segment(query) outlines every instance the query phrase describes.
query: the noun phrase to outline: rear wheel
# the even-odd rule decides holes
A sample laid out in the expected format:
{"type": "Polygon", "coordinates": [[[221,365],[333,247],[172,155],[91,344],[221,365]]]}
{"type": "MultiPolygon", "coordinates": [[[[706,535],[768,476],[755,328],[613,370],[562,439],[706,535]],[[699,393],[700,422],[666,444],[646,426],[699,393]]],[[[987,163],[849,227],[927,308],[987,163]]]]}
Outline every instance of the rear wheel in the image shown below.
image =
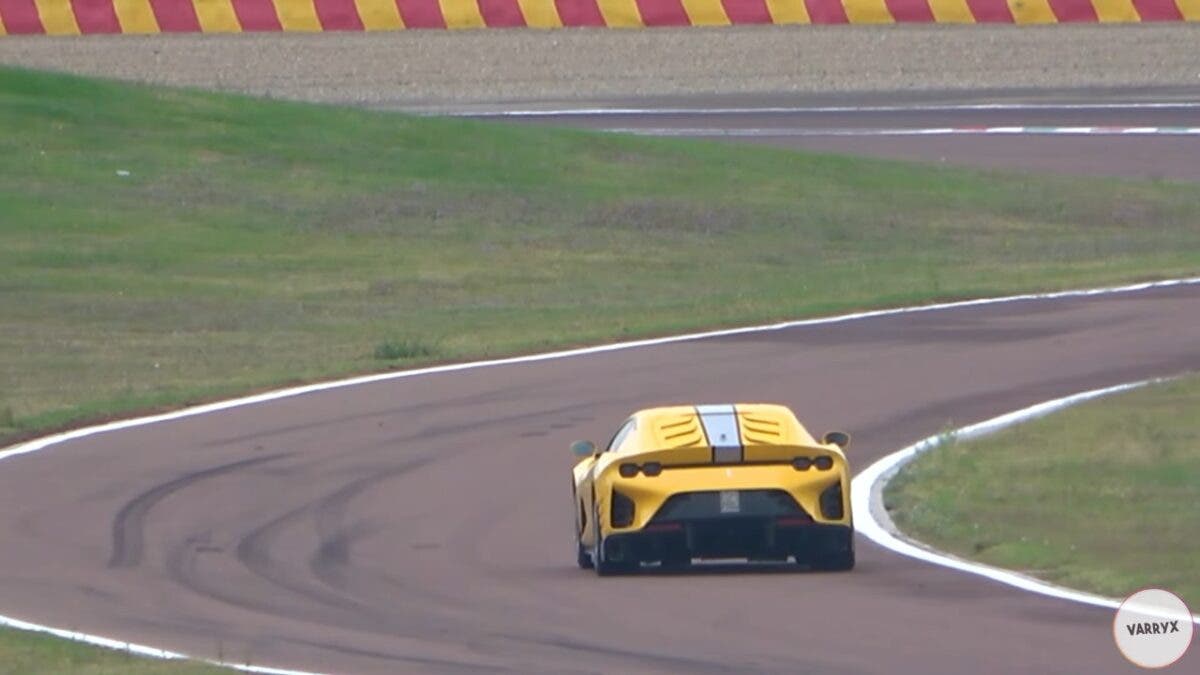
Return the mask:
{"type": "Polygon", "coordinates": [[[611,576],[632,573],[638,569],[638,565],[636,562],[624,561],[615,561],[605,558],[602,552],[603,548],[603,540],[601,540],[601,552],[593,556],[594,561],[594,568],[599,576],[611,576]]]}
{"type": "Polygon", "coordinates": [[[595,530],[595,540],[596,544],[592,552],[591,559],[597,575],[602,576],[609,576],[633,572],[639,567],[636,562],[610,560],[605,555],[604,539],[601,533],[600,522],[595,504],[593,502],[593,526],[595,530]]]}
{"type": "Polygon", "coordinates": [[[577,563],[580,569],[592,569],[593,565],[593,559],[591,554],[583,545],[581,539],[582,535],[586,528],[586,520],[587,516],[582,503],[579,498],[576,484],[572,478],[572,495],[573,507],[575,510],[575,536],[577,544],[577,563]]]}

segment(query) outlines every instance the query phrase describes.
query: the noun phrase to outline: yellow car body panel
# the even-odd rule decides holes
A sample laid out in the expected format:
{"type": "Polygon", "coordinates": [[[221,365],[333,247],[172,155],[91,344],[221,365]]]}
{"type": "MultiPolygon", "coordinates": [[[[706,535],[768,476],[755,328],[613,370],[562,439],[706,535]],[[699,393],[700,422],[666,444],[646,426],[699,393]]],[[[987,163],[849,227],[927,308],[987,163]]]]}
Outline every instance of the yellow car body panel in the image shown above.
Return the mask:
{"type": "MultiPolygon", "coordinates": [[[[835,470],[798,472],[790,464],[727,465],[717,469],[715,476],[713,467],[691,467],[665,471],[657,477],[648,477],[643,475],[627,478],[609,473],[597,484],[600,523],[604,534],[640,530],[672,495],[686,492],[744,490],[775,488],[787,491],[816,522],[850,524],[851,517],[849,509],[844,509],[845,517],[833,519],[823,517],[818,506],[819,495],[826,488],[845,479],[846,472],[835,470]],[[634,521],[626,527],[615,527],[611,522],[604,498],[614,488],[634,501],[634,521]]],[[[843,483],[843,493],[848,494],[847,483],[843,483]]]]}
{"type": "MultiPolygon", "coordinates": [[[[582,566],[588,551],[594,559],[607,540],[643,545],[637,535],[652,530],[672,532],[693,548],[697,533],[735,525],[753,532],[769,531],[767,545],[747,545],[747,550],[762,550],[776,556],[787,547],[775,547],[775,523],[812,525],[804,530],[778,530],[791,539],[847,538],[854,532],[850,504],[850,469],[840,445],[816,441],[786,406],[767,404],[728,404],[715,406],[678,406],[641,410],[627,419],[608,446],[581,460],[573,470],[577,532],[582,566]],[[613,521],[618,511],[622,522],[613,521]]],[[[631,556],[668,555],[656,550],[631,556]]],[[[848,545],[851,566],[853,559],[852,540],[848,545]]],[[[707,549],[722,549],[719,541],[707,549]]]]}

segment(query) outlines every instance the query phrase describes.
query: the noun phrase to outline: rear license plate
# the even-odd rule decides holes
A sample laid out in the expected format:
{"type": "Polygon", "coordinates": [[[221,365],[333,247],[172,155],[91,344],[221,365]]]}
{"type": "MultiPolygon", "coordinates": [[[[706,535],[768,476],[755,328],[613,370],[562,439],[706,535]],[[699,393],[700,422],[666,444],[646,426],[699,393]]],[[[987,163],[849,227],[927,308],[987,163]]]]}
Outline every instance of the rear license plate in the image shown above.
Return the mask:
{"type": "Polygon", "coordinates": [[[722,514],[729,513],[740,513],[740,495],[738,491],[720,491],[720,511],[722,514]]]}

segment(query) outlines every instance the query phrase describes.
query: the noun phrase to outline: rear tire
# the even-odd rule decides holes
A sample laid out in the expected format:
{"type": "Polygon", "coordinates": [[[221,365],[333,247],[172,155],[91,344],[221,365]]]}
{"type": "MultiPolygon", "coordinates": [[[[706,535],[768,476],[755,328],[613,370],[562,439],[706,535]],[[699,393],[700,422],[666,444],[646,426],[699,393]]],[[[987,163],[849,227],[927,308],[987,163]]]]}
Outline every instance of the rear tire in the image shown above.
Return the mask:
{"type": "Polygon", "coordinates": [[[605,559],[602,554],[595,559],[594,568],[599,576],[613,576],[634,573],[639,567],[638,563],[634,562],[622,561],[618,562],[605,559]]]}
{"type": "Polygon", "coordinates": [[[601,533],[600,522],[596,508],[593,502],[593,522],[595,530],[595,540],[596,544],[591,555],[594,569],[598,576],[611,576],[630,573],[636,570],[638,566],[637,562],[615,561],[608,560],[604,554],[604,540],[601,533]]]}
{"type": "Polygon", "coordinates": [[[577,564],[582,569],[593,569],[593,562],[592,555],[586,551],[581,542],[577,541],[577,564]]]}

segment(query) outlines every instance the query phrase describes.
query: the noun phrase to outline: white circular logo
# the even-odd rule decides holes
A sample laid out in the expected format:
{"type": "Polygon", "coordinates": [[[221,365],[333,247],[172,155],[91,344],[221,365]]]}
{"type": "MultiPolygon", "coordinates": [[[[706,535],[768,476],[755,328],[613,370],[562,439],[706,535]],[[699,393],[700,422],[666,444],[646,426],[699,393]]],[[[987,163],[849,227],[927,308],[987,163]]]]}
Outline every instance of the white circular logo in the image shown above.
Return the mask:
{"type": "Polygon", "coordinates": [[[1114,621],[1114,636],[1117,646],[1125,657],[1135,665],[1145,668],[1161,668],[1171,665],[1182,657],[1190,645],[1193,634],[1193,618],[1184,602],[1177,596],[1166,590],[1152,588],[1139,591],[1125,600],[1118,609],[1114,621]]]}

